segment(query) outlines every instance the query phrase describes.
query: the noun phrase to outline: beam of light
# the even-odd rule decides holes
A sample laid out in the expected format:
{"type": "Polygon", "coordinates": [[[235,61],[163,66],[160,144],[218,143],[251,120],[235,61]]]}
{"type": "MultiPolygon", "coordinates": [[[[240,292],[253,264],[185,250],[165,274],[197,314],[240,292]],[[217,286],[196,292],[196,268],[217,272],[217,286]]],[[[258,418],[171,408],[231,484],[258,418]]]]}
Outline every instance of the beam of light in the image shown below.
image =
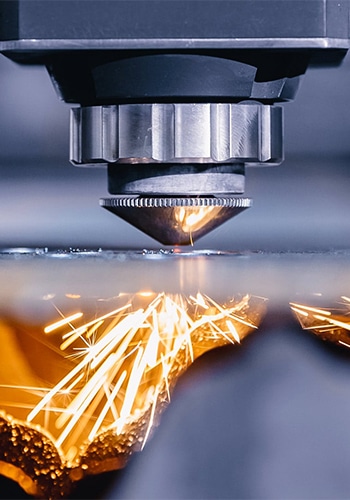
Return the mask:
{"type": "Polygon", "coordinates": [[[296,307],[305,311],[305,312],[308,311],[312,313],[321,314],[321,315],[330,316],[331,314],[331,312],[327,310],[313,307],[294,303],[290,303],[290,305],[296,307]]]}
{"type": "Polygon", "coordinates": [[[44,328],[44,332],[47,334],[52,332],[65,325],[68,324],[73,321],[82,317],[84,313],[80,312],[77,312],[54,323],[49,325],[48,326],[44,328]]]}

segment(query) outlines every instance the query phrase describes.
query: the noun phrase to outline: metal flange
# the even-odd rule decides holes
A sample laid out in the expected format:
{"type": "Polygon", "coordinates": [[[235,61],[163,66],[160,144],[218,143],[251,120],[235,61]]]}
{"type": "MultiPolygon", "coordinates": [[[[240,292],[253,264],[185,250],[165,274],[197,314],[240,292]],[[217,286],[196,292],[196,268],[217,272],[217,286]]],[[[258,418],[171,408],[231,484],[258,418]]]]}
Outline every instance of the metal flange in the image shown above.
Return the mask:
{"type": "Polygon", "coordinates": [[[283,160],[282,127],[282,107],[266,105],[254,101],[246,102],[237,104],[227,103],[186,103],[164,104],[129,104],[83,107],[73,109],[71,115],[71,163],[84,166],[119,163],[215,163],[278,164],[283,160]]]}

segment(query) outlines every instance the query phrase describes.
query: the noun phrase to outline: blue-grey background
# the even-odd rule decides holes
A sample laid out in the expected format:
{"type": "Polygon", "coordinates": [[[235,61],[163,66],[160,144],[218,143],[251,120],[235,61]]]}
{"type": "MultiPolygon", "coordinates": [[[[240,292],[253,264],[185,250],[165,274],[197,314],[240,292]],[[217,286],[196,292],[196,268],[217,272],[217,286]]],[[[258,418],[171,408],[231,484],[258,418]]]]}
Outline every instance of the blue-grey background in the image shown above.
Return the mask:
{"type": "MultiPolygon", "coordinates": [[[[350,460],[350,359],[348,353],[324,344],[299,328],[287,305],[268,313],[262,328],[241,347],[220,349],[199,360],[180,383],[158,430],[143,452],[133,459],[125,471],[91,479],[80,485],[72,498],[146,498],[159,499],[246,498],[287,499],[350,498],[350,476],[348,472],[350,460]]],[[[20,67],[2,57],[0,61],[0,246],[23,246],[129,248],[161,248],[158,243],[98,207],[98,198],[107,194],[105,171],[73,168],[68,161],[68,106],[59,102],[43,68],[20,67]]],[[[259,250],[281,251],[343,249],[349,248],[350,164],[350,56],[340,68],[310,70],[303,79],[296,101],[285,105],[285,162],[279,167],[248,170],[246,194],[254,199],[254,207],[198,242],[196,248],[219,248],[244,251],[259,250]]],[[[0,480],[0,498],[14,498],[24,496],[8,481],[0,480]]]]}
{"type": "MultiPolygon", "coordinates": [[[[98,198],[108,196],[105,170],[72,167],[68,161],[69,137],[69,106],[59,101],[45,69],[38,67],[22,67],[0,56],[0,246],[16,245],[112,247],[117,248],[160,248],[160,244],[99,207],[98,198]]],[[[340,68],[312,69],[303,77],[295,102],[285,104],[285,161],[280,167],[249,168],[247,172],[246,195],[253,198],[254,206],[196,243],[196,248],[259,249],[305,249],[349,246],[348,218],[350,177],[350,115],[349,111],[350,89],[350,57],[340,68]]]]}

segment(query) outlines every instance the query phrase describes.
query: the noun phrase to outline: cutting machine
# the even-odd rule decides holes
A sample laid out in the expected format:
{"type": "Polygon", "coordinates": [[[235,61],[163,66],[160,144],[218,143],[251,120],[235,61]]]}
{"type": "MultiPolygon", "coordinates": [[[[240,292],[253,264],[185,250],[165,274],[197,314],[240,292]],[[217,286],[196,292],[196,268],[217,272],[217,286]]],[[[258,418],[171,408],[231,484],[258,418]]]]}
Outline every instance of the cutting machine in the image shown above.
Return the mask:
{"type": "Polygon", "coordinates": [[[70,160],[77,166],[107,167],[108,189],[112,197],[99,200],[102,206],[165,245],[189,244],[250,206],[252,201],[244,196],[246,166],[278,165],[283,159],[283,108],[275,104],[294,99],[301,75],[312,65],[335,65],[341,62],[349,46],[349,0],[156,0],[1,0],[0,5],[0,52],[20,64],[45,65],[60,98],[75,105],[71,113],[71,137],[70,160]]]}

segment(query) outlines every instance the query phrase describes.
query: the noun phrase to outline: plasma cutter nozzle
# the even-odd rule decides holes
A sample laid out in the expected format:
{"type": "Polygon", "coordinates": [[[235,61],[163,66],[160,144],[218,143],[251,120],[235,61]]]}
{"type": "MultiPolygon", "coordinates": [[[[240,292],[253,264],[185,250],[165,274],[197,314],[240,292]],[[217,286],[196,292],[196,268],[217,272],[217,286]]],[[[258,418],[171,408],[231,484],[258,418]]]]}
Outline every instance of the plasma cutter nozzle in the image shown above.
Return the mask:
{"type": "Polygon", "coordinates": [[[349,0],[208,0],[204,2],[183,0],[135,0],[131,3],[120,0],[72,0],[68,3],[57,0],[0,0],[0,52],[20,63],[46,65],[59,96],[66,102],[81,105],[71,113],[71,162],[83,166],[107,166],[109,192],[114,197],[100,200],[101,205],[164,244],[189,244],[250,206],[251,200],[244,197],[245,167],[251,165],[277,165],[283,160],[282,109],[275,104],[295,98],[300,78],[310,65],[335,65],[341,62],[349,46],[349,0]]]}

